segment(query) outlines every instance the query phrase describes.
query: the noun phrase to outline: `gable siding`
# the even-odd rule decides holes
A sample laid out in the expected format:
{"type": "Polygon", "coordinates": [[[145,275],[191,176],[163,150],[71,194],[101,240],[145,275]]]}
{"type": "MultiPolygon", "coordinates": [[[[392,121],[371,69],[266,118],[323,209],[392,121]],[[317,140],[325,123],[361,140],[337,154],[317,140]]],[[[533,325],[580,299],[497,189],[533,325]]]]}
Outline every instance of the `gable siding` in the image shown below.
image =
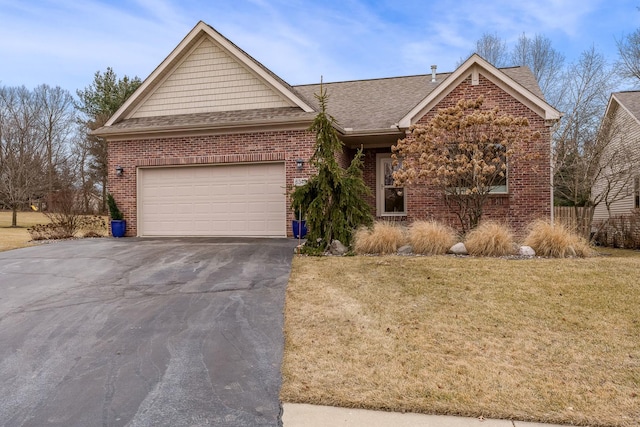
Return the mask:
{"type": "Polygon", "coordinates": [[[197,113],[282,107],[289,107],[294,105],[284,99],[255,75],[244,67],[206,36],[189,55],[134,113],[131,117],[135,118],[197,113]]]}
{"type": "MultiPolygon", "coordinates": [[[[640,159],[638,152],[638,147],[640,147],[640,124],[630,116],[628,112],[623,108],[616,106],[613,112],[613,128],[617,129],[609,148],[613,150],[619,149],[622,144],[632,157],[624,160],[632,161],[638,163],[640,159]]],[[[627,195],[612,203],[611,202],[610,211],[612,217],[623,215],[629,215],[634,208],[633,180],[631,179],[622,192],[627,195]]],[[[610,217],[607,208],[603,200],[594,210],[594,215],[593,219],[595,223],[606,220],[610,217]]],[[[603,182],[597,182],[594,186],[594,191],[599,192],[603,185],[603,182]]],[[[635,174],[640,176],[640,168],[636,169],[635,174]]],[[[619,184],[616,188],[620,188],[619,184]]]]}

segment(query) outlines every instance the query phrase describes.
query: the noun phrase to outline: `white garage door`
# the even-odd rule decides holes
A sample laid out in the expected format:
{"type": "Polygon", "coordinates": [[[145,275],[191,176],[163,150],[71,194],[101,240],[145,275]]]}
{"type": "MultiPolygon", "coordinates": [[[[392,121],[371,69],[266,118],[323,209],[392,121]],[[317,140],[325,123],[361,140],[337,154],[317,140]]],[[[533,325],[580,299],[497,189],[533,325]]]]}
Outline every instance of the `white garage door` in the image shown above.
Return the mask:
{"type": "Polygon", "coordinates": [[[286,233],[285,178],[284,165],[280,163],[261,164],[173,167],[139,169],[138,176],[138,211],[139,236],[241,236],[284,237],[286,233]]]}

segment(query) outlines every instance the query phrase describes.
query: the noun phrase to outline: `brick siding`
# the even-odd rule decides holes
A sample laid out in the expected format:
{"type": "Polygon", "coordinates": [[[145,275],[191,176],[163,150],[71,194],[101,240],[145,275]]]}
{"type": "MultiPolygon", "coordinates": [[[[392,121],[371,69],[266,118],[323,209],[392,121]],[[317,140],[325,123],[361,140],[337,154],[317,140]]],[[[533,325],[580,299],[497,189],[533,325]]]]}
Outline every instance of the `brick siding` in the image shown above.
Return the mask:
{"type": "MultiPolygon", "coordinates": [[[[137,236],[136,171],[137,167],[180,165],[240,163],[284,161],[288,194],[295,178],[308,177],[312,170],[308,163],[313,151],[314,135],[305,130],[280,131],[123,140],[109,141],[109,190],[114,196],[127,221],[127,236],[137,236]],[[303,171],[297,170],[295,161],[300,158],[306,160],[303,171]],[[124,175],[119,177],[115,173],[115,166],[123,166],[124,175]]],[[[460,98],[475,99],[480,95],[484,96],[486,108],[499,107],[503,112],[527,117],[533,130],[539,131],[542,137],[536,144],[528,147],[529,151],[536,154],[535,160],[521,161],[509,161],[508,194],[491,196],[486,207],[483,218],[504,220],[520,233],[533,218],[550,218],[551,210],[550,160],[550,133],[541,117],[481,75],[479,85],[471,85],[471,77],[455,88],[419,122],[428,122],[438,109],[455,105],[460,98]]],[[[448,210],[441,195],[433,188],[426,185],[416,185],[406,189],[407,203],[407,221],[436,218],[459,228],[458,218],[448,210]]],[[[373,192],[367,199],[374,213],[376,206],[376,153],[390,153],[390,148],[366,149],[364,163],[364,179],[373,192]]],[[[337,158],[342,167],[347,167],[355,151],[347,149],[337,158]]],[[[293,213],[288,209],[288,220],[293,219],[293,213]]],[[[291,202],[287,194],[287,208],[291,202]]],[[[292,231],[287,227],[289,236],[292,231]]]]}
{"type": "MultiPolygon", "coordinates": [[[[533,160],[522,160],[510,159],[508,166],[508,194],[490,196],[483,213],[483,219],[493,219],[507,222],[520,236],[532,220],[540,218],[550,218],[551,210],[550,153],[550,132],[541,117],[481,75],[479,85],[471,85],[471,76],[455,88],[417,123],[427,123],[436,113],[438,109],[454,106],[461,99],[476,99],[480,94],[484,96],[483,108],[491,109],[497,106],[502,112],[528,118],[532,130],[540,132],[541,139],[527,147],[526,152],[534,154],[533,160]]],[[[425,184],[406,187],[407,215],[404,219],[408,222],[424,219],[438,219],[460,230],[460,222],[456,215],[448,210],[442,195],[437,188],[425,184]]],[[[368,186],[376,189],[376,153],[390,153],[391,149],[368,149],[365,156],[364,177],[368,186]]],[[[376,201],[375,194],[368,199],[375,212],[376,201]]]]}
{"type": "MultiPolygon", "coordinates": [[[[285,165],[288,220],[293,219],[293,213],[288,209],[290,202],[288,194],[295,178],[308,177],[311,172],[308,161],[311,156],[315,139],[311,133],[305,130],[282,131],[195,136],[109,141],[108,173],[109,189],[127,221],[127,236],[137,236],[136,171],[138,167],[157,166],[223,164],[283,161],[285,165]],[[305,159],[304,169],[300,172],[296,167],[296,159],[305,159]],[[116,166],[123,166],[124,172],[122,176],[116,176],[115,170],[116,166]]],[[[289,235],[292,231],[287,227],[289,235]]]]}

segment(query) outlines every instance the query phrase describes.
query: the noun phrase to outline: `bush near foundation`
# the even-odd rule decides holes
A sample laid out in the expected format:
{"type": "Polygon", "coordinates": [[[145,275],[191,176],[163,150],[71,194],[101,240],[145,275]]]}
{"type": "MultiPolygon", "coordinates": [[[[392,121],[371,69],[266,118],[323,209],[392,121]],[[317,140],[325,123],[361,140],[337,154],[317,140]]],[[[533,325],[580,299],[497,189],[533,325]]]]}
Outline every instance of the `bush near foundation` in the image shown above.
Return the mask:
{"type": "Polygon", "coordinates": [[[509,227],[500,223],[493,221],[487,221],[482,223],[477,227],[473,229],[466,235],[465,246],[470,255],[479,256],[492,256],[496,257],[510,255],[514,254],[514,236],[509,227]]]}
{"type": "Polygon", "coordinates": [[[538,256],[558,258],[563,258],[575,256],[582,257],[594,256],[594,252],[587,240],[570,231],[564,226],[558,223],[552,224],[547,221],[539,220],[532,223],[529,228],[529,233],[525,239],[524,244],[533,248],[538,256]]]}
{"type": "Polygon", "coordinates": [[[403,246],[407,242],[403,228],[391,222],[377,221],[372,228],[362,227],[357,230],[354,236],[354,241],[353,245],[354,251],[358,254],[378,254],[383,255],[396,253],[399,247],[403,246]]]}
{"type": "Polygon", "coordinates": [[[413,254],[434,255],[446,254],[449,249],[457,242],[457,234],[452,228],[437,221],[416,221],[409,226],[408,231],[408,237],[409,243],[412,247],[413,254]]]}

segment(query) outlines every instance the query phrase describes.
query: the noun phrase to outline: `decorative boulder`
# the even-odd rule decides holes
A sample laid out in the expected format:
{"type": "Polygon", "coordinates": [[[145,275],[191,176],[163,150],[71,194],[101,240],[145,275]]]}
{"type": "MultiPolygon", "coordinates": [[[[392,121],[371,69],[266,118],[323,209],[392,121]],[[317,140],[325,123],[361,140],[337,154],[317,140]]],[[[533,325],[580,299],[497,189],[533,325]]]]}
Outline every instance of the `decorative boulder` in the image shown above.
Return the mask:
{"type": "Polygon", "coordinates": [[[468,255],[468,252],[464,243],[461,242],[454,245],[449,249],[449,253],[457,255],[468,255]]]}
{"type": "Polygon", "coordinates": [[[520,246],[518,251],[518,255],[526,257],[534,257],[536,254],[534,249],[529,246],[520,246]]]}
{"type": "Polygon", "coordinates": [[[397,250],[397,254],[400,255],[410,255],[413,253],[411,245],[404,245],[397,250]]]}
{"type": "Polygon", "coordinates": [[[330,245],[329,249],[329,253],[332,255],[341,256],[345,254],[348,250],[348,248],[342,244],[339,240],[333,240],[330,245]]]}

